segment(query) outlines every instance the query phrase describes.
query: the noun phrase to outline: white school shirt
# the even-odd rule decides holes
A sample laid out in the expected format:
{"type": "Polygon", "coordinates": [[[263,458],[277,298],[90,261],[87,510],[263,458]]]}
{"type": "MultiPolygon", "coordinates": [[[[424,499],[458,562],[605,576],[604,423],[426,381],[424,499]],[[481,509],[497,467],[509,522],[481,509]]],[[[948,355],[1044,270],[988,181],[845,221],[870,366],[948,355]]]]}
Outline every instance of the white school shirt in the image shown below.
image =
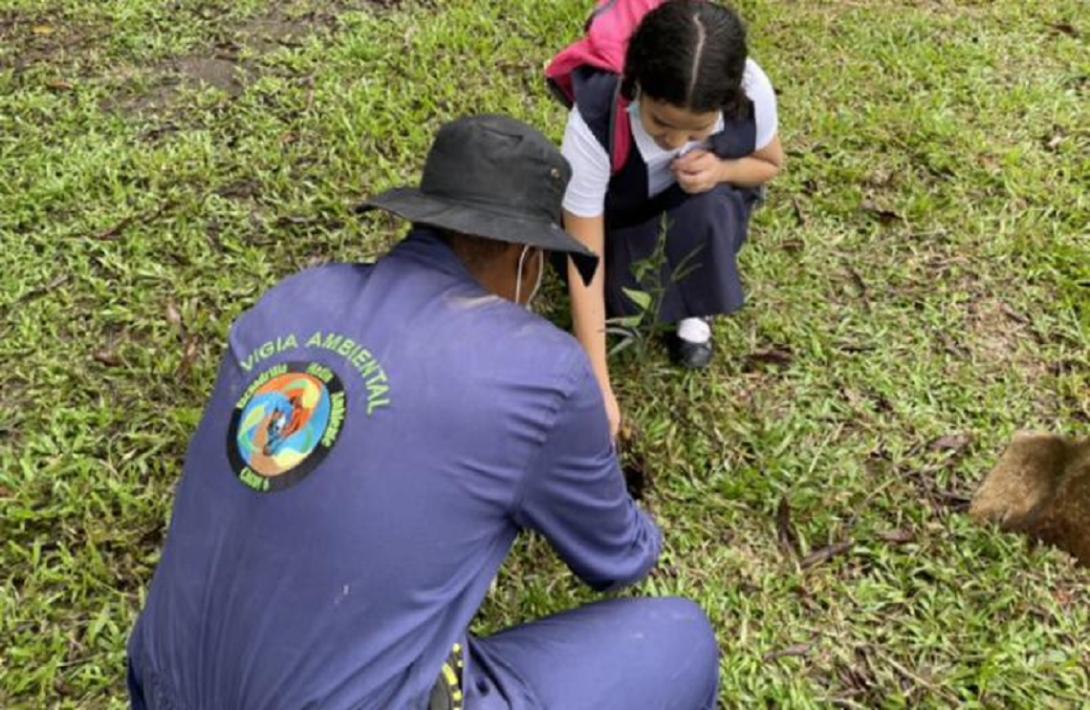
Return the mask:
{"type": "MultiPolygon", "coordinates": [[[[572,167],[572,178],[567,188],[563,202],[563,208],[577,217],[596,217],[603,214],[605,199],[611,175],[611,165],[608,153],[599,142],[577,109],[573,107],[568,120],[561,151],[572,167]]],[[[629,105],[630,121],[634,142],[648,169],[648,196],[653,197],[668,189],[676,180],[669,166],[674,159],[698,147],[707,147],[707,141],[691,142],[677,150],[666,150],[658,146],[644,128],[639,117],[638,101],[629,105]]],[[[778,124],[776,97],[770,81],[765,73],[755,61],[747,59],[743,77],[743,88],[748,98],[753,102],[756,131],[755,151],[766,147],[776,135],[778,124]]],[[[721,114],[713,133],[723,130],[724,122],[721,114]]]]}

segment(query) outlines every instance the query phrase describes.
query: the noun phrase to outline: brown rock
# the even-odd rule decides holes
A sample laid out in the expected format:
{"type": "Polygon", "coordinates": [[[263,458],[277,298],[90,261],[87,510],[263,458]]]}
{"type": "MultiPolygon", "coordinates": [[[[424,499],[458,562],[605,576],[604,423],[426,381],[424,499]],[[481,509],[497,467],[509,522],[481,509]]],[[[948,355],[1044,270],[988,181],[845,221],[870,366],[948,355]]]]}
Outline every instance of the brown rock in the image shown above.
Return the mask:
{"type": "Polygon", "coordinates": [[[998,523],[1003,530],[1025,533],[1031,537],[1057,546],[1073,555],[1086,565],[1090,565],[1090,440],[1076,441],[1045,433],[1020,432],[974,494],[969,513],[977,521],[998,523]]]}

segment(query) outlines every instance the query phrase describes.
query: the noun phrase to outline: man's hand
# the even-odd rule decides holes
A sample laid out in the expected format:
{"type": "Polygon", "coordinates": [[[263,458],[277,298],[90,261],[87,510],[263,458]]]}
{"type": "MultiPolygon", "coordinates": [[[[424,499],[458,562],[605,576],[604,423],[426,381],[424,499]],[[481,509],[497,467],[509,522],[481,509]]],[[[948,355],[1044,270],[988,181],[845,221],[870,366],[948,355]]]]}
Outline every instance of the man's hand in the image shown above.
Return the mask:
{"type": "Polygon", "coordinates": [[[671,168],[678,183],[684,191],[690,194],[697,194],[709,191],[725,180],[725,162],[711,152],[703,150],[695,150],[671,162],[671,168]]]}

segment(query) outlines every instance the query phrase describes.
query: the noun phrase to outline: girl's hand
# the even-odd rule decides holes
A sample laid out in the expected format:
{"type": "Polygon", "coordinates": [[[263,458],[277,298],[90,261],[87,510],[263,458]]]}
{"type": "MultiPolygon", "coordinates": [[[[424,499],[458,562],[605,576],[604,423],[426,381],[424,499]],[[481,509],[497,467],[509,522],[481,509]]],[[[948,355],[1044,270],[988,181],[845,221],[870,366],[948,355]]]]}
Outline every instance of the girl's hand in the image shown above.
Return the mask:
{"type": "Polygon", "coordinates": [[[671,165],[672,170],[678,183],[684,191],[690,194],[697,194],[709,191],[724,181],[724,161],[711,152],[703,150],[695,150],[679,158],[675,159],[671,165]]]}
{"type": "Polygon", "coordinates": [[[603,392],[604,403],[609,423],[611,440],[616,443],[619,434],[622,418],[618,403],[614,394],[611,388],[605,388],[603,392]]]}

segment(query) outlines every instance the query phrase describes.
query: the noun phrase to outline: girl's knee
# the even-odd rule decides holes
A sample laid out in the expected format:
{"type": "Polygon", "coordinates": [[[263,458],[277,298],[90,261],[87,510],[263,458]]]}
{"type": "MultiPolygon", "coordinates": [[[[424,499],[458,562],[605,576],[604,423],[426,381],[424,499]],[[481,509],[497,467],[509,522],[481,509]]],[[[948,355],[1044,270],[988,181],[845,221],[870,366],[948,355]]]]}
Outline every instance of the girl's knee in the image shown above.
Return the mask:
{"type": "Polygon", "coordinates": [[[743,192],[728,185],[720,185],[707,192],[689,195],[676,207],[671,211],[670,216],[675,224],[683,225],[690,230],[702,226],[720,229],[744,226],[748,219],[747,197],[743,192]]]}
{"type": "Polygon", "coordinates": [[[725,199],[730,199],[731,188],[725,185],[721,185],[702,193],[688,194],[675,209],[676,212],[687,214],[701,214],[715,208],[716,204],[721,207],[725,199]]]}

